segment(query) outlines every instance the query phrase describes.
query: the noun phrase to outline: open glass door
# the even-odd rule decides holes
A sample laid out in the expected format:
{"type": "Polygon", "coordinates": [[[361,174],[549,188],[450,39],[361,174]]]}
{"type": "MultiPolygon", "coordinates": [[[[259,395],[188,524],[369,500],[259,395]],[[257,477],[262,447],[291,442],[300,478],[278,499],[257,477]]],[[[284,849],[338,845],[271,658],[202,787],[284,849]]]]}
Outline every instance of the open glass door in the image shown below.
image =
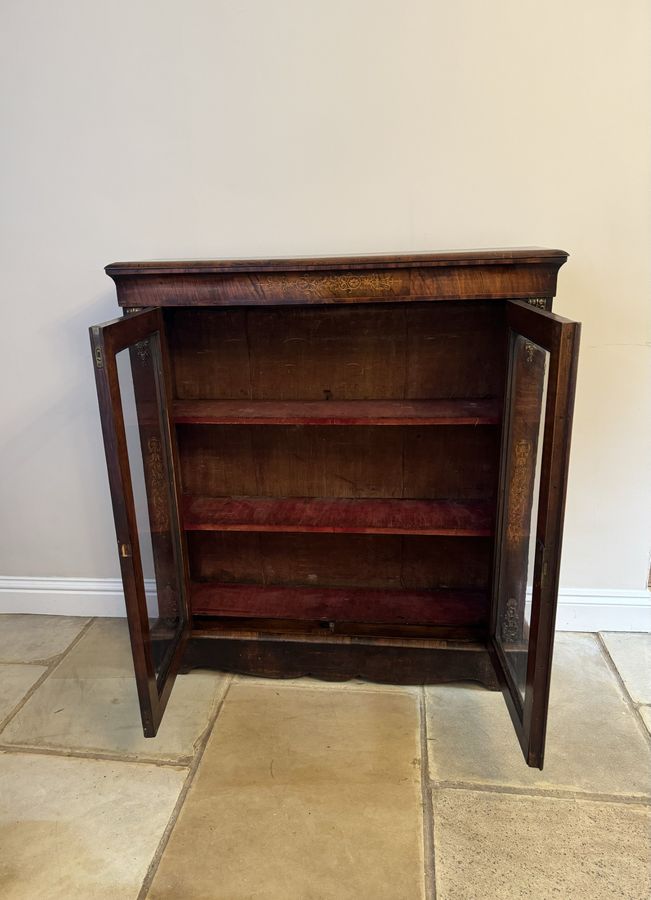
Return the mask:
{"type": "Polygon", "coordinates": [[[190,626],[187,605],[187,576],[179,516],[175,438],[169,415],[167,399],[170,395],[169,374],[162,313],[159,309],[151,309],[90,328],[90,332],[100,412],[138,694],[145,737],[155,736],[178,669],[190,626]]]}
{"type": "Polygon", "coordinates": [[[527,764],[542,769],[544,750],[561,550],[563,520],[580,325],[518,301],[506,301],[509,358],[504,413],[491,620],[490,651],[527,764]]]}

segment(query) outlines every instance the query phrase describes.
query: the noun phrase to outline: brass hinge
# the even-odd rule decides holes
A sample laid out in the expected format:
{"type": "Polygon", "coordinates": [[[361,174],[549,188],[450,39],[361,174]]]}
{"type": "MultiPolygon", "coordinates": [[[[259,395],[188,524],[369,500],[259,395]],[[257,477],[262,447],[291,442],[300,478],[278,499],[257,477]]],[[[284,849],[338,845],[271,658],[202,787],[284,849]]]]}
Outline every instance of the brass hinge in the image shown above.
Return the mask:
{"type": "Polygon", "coordinates": [[[96,347],[94,352],[95,362],[97,368],[103,368],[104,364],[103,353],[101,347],[96,347]]]}
{"type": "Polygon", "coordinates": [[[120,543],[119,548],[120,556],[123,558],[127,558],[131,557],[131,546],[127,543],[120,543]]]}

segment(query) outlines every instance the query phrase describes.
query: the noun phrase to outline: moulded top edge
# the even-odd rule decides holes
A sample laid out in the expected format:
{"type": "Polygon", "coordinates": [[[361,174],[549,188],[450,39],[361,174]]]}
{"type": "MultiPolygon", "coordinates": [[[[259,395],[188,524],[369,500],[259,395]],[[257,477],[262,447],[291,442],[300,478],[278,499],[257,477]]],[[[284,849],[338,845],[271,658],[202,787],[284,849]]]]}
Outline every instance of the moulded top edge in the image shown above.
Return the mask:
{"type": "Polygon", "coordinates": [[[450,265],[466,265],[532,263],[557,260],[560,267],[566,260],[569,254],[564,250],[533,247],[459,250],[412,254],[392,253],[321,257],[255,258],[201,260],[159,260],[116,262],[106,265],[105,270],[108,276],[139,275],[202,274],[235,272],[294,271],[349,269],[428,267],[450,265]]]}

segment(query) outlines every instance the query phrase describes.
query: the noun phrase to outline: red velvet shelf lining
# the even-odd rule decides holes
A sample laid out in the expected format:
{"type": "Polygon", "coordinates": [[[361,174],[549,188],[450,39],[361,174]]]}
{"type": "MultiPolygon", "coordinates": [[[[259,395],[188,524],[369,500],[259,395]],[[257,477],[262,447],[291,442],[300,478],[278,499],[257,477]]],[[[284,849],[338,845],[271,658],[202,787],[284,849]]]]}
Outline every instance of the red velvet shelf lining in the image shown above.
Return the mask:
{"type": "Polygon", "coordinates": [[[217,424],[280,425],[492,425],[500,423],[501,404],[494,400],[462,400],[401,401],[388,400],[316,401],[243,401],[233,400],[189,400],[175,401],[173,405],[173,419],[178,424],[217,424]]]}
{"type": "Polygon", "coordinates": [[[433,590],[429,591],[269,586],[246,584],[209,583],[193,583],[190,596],[193,615],[221,617],[254,618],[280,618],[305,621],[330,621],[356,623],[482,626],[487,620],[488,596],[480,592],[453,590],[433,590]]]}
{"type": "Polygon", "coordinates": [[[183,523],[186,530],[250,531],[269,532],[447,535],[452,536],[490,536],[492,532],[492,504],[483,501],[384,499],[264,498],[240,498],[196,497],[185,495],[183,499],[183,523]]]}

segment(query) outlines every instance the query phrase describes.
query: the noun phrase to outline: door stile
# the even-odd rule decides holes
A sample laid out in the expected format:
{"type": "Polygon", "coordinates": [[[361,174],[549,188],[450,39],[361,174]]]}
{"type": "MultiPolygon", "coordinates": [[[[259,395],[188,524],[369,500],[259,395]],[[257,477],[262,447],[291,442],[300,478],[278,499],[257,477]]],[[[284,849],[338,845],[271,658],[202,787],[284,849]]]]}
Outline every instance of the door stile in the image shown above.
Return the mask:
{"type": "Polygon", "coordinates": [[[160,325],[159,329],[161,348],[160,354],[162,387],[166,401],[160,408],[165,410],[165,419],[164,426],[166,430],[171,463],[168,480],[172,494],[171,501],[171,513],[174,519],[172,532],[177,543],[178,558],[182,571],[184,612],[185,618],[189,625],[183,644],[183,648],[187,642],[192,623],[190,603],[190,576],[186,534],[181,517],[182,501],[182,490],[177,436],[170,412],[169,399],[174,397],[174,388],[171,363],[168,349],[167,324],[164,311],[158,308],[160,325]]]}

